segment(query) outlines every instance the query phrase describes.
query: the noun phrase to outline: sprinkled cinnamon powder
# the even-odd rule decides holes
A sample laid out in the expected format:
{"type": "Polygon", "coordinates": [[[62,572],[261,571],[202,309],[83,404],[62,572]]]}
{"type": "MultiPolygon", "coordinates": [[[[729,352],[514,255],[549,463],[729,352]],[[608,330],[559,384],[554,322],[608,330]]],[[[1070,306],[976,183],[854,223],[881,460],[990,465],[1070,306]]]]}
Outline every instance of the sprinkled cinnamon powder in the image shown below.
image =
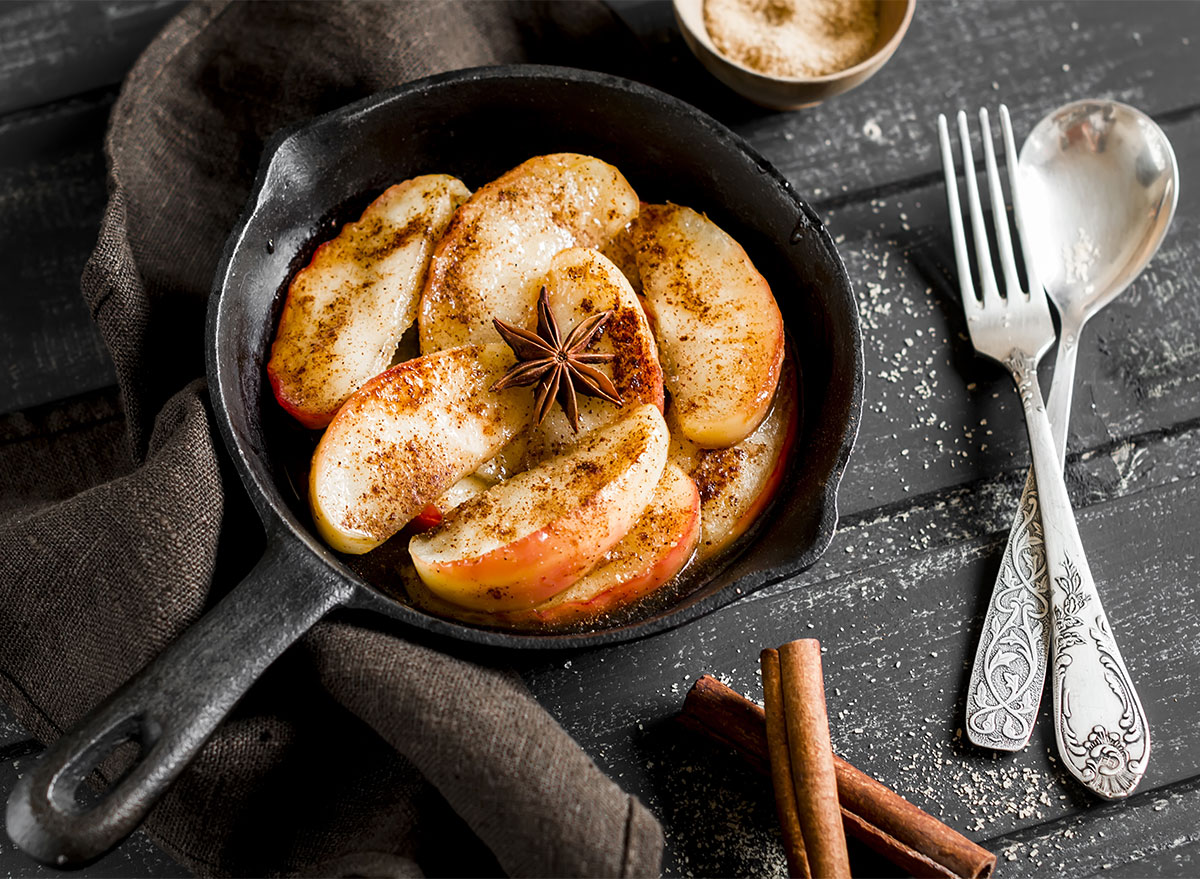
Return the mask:
{"type": "Polygon", "coordinates": [[[828,75],[855,65],[869,57],[878,32],[878,0],[703,0],[705,26],[716,48],[731,60],[768,75],[786,77],[812,77],[828,75]]]}

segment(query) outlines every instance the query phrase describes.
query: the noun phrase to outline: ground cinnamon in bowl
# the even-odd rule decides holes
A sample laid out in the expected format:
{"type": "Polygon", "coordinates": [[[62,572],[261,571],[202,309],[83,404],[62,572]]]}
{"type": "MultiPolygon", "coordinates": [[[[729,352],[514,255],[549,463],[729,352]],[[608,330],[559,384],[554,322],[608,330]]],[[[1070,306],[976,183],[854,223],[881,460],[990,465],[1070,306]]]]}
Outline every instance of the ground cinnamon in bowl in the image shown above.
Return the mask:
{"type": "Polygon", "coordinates": [[[878,35],[879,21],[877,0],[703,0],[704,23],[714,46],[730,60],[769,76],[793,78],[826,76],[856,65],[870,57],[878,35]]]}

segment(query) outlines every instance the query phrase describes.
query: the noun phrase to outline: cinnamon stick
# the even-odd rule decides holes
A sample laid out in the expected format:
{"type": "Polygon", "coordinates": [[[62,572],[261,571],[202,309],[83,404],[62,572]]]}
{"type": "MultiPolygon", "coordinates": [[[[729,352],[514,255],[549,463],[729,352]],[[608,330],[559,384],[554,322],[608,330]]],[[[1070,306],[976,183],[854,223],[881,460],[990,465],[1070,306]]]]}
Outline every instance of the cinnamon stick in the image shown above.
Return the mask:
{"type": "MultiPolygon", "coordinates": [[[[781,708],[786,723],[788,749],[798,811],[810,868],[817,879],[850,879],[849,861],[841,816],[826,707],[819,642],[814,639],[803,639],[783,644],[778,651],[782,696],[781,708]]],[[[770,717],[773,707],[768,705],[765,716],[770,717]]]]}
{"type": "MultiPolygon", "coordinates": [[[[947,879],[985,879],[992,875],[996,860],[995,856],[834,754],[833,759],[844,831],[914,876],[947,879]]],[[[697,681],[688,694],[678,722],[731,748],[759,773],[770,776],[765,710],[707,674],[697,681]]]]}
{"type": "Polygon", "coordinates": [[[789,876],[793,879],[810,879],[811,874],[802,831],[794,786],[786,723],[783,710],[773,710],[775,706],[783,706],[783,695],[778,654],[773,650],[764,650],[760,657],[765,701],[768,708],[765,712],[765,730],[769,761],[769,771],[774,790],[777,812],[787,859],[789,876]]]}

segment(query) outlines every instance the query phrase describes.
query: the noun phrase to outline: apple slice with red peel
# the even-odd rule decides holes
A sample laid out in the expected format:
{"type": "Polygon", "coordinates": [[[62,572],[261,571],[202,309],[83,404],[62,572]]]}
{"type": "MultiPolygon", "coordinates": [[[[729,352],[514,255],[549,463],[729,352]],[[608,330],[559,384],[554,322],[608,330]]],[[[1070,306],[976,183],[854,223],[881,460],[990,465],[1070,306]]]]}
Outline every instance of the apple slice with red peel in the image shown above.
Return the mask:
{"type": "Polygon", "coordinates": [[[604,556],[598,566],[566,589],[528,611],[512,611],[500,615],[509,624],[539,623],[550,626],[561,626],[592,619],[641,599],[675,576],[693,556],[701,534],[700,496],[695,482],[676,465],[668,463],[646,510],[624,538],[604,556]]]}
{"type": "Polygon", "coordinates": [[[702,531],[697,556],[698,560],[708,559],[727,547],[745,532],[772,500],[783,478],[798,430],[799,410],[797,377],[792,357],[787,355],[774,401],[766,417],[755,431],[739,443],[723,449],[705,449],[690,441],[679,431],[673,406],[668,407],[667,420],[672,432],[670,459],[694,479],[700,492],[702,531]]]}
{"type": "Polygon", "coordinates": [[[310,473],[309,503],[319,535],[335,550],[354,554],[367,552],[390,537],[463,478],[497,453],[532,418],[533,396],[527,388],[514,388],[495,393],[489,389],[515,361],[507,345],[465,346],[406,361],[371,379],[343,405],[317,445],[310,473]]]}
{"type": "Polygon", "coordinates": [[[633,603],[648,595],[682,570],[693,555],[700,536],[700,498],[695,483],[677,466],[667,463],[649,504],[627,535],[608,552],[592,570],[563,591],[534,607],[489,613],[466,609],[438,598],[416,577],[409,578],[405,586],[417,605],[434,613],[484,625],[518,628],[561,628],[593,620],[602,615],[633,603]]]}
{"type": "Polygon", "coordinates": [[[618,405],[598,397],[578,395],[579,433],[575,432],[561,407],[553,406],[542,423],[531,428],[527,436],[524,462],[527,467],[564,452],[573,445],[579,436],[614,420],[627,410],[649,402],[661,411],[664,405],[663,377],[656,344],[647,318],[627,279],[616,265],[596,251],[584,248],[572,248],[555,255],[544,279],[551,311],[563,336],[590,316],[609,311],[613,312],[588,349],[588,353],[613,354],[614,360],[596,367],[610,377],[623,403],[618,405]]]}
{"type": "Polygon", "coordinates": [[[722,448],[742,441],[760,425],[772,402],[784,354],[784,325],[770,287],[739,244],[705,216],[689,208],[671,204],[645,205],[631,225],[643,295],[652,317],[664,367],[666,387],[673,399],[680,429],[692,441],[705,448],[722,448]]]}
{"type": "Polygon", "coordinates": [[[338,235],[318,247],[310,263],[296,274],[289,287],[267,367],[270,383],[281,406],[308,428],[327,426],[341,405],[368,380],[388,367],[403,333],[413,324],[433,247],[457,209],[471,194],[458,179],[445,175],[425,175],[392,186],[367,207],[358,221],[346,224],[338,235]]]}
{"type": "Polygon", "coordinates": [[[420,305],[419,322],[421,351],[425,353],[467,343],[488,343],[501,340],[492,322],[496,317],[518,327],[536,327],[536,304],[542,281],[553,257],[561,250],[577,246],[598,248],[623,229],[639,208],[636,194],[617,168],[590,156],[566,153],[533,157],[480,189],[460,209],[436,247],[420,305]]]}
{"type": "Polygon", "coordinates": [[[613,423],[581,437],[574,450],[502,482],[451,511],[437,528],[412,538],[409,548],[418,576],[435,595],[456,605],[474,610],[499,611],[535,606],[574,583],[627,534],[649,503],[665,466],[669,436],[662,416],[654,405],[642,405],[613,423]]]}

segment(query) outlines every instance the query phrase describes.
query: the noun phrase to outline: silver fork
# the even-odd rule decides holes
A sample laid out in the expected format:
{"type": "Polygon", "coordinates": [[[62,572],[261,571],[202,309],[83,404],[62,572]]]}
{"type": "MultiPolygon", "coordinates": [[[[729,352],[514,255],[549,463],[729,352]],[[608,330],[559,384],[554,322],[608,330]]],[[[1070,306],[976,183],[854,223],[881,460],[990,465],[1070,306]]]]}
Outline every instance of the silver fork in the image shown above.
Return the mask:
{"type": "MultiPolygon", "coordinates": [[[[977,184],[966,113],[959,112],[957,119],[982,298],[977,295],[972,281],[946,116],[937,119],[959,283],[970,336],[977,352],[1000,362],[1010,369],[1022,402],[1031,448],[1047,565],[1051,578],[1054,719],[1058,751],[1067,769],[1089,789],[1108,800],[1127,796],[1143,777],[1151,744],[1145,714],[1111,632],[1082,547],[1037,378],[1037,364],[1055,338],[1045,291],[1031,274],[1028,291],[1021,289],[987,111],[981,108],[979,115],[989,190],[1005,292],[1002,297],[993,269],[977,184]]],[[[1017,179],[1016,152],[1007,108],[999,107],[1016,225],[1023,251],[1029,253],[1017,179]]]]}

